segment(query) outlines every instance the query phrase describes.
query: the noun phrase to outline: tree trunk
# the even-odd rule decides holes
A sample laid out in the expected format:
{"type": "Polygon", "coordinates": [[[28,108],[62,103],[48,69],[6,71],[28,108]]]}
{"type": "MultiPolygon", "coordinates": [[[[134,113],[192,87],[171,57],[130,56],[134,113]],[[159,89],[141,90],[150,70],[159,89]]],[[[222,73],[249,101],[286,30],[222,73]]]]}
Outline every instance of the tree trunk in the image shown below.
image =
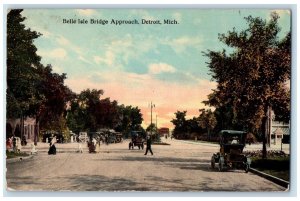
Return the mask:
{"type": "Polygon", "coordinates": [[[22,112],[21,111],[20,124],[20,133],[21,131],[20,135],[21,139],[23,138],[24,134],[24,117],[22,112]]]}
{"type": "Polygon", "coordinates": [[[210,133],[210,129],[208,127],[207,131],[208,137],[208,141],[212,140],[211,139],[210,133]]]}
{"type": "Polygon", "coordinates": [[[34,145],[36,146],[38,141],[39,135],[39,125],[38,118],[36,118],[34,129],[34,145]]]}
{"type": "Polygon", "coordinates": [[[262,119],[262,129],[263,145],[262,154],[262,158],[265,159],[267,158],[267,149],[266,144],[267,146],[268,131],[267,133],[268,127],[267,128],[268,120],[268,106],[265,106],[264,114],[265,112],[265,114],[263,118],[262,119]]]}

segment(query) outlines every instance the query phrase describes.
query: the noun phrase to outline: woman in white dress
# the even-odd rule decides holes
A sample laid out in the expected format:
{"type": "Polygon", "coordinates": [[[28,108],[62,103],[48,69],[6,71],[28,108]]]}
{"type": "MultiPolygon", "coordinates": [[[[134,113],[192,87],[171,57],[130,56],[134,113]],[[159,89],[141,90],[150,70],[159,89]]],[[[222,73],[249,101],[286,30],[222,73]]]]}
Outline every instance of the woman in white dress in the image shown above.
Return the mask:
{"type": "Polygon", "coordinates": [[[97,140],[96,143],[95,148],[96,146],[95,151],[97,153],[101,152],[100,151],[100,140],[97,140]]]}

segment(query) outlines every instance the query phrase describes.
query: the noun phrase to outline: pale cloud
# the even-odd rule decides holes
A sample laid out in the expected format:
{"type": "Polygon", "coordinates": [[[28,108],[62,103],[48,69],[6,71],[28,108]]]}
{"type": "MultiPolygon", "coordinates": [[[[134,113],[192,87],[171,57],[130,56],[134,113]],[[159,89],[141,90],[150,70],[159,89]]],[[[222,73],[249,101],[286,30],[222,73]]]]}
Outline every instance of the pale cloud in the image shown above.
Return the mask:
{"type": "Polygon", "coordinates": [[[201,43],[201,39],[196,37],[192,37],[182,36],[184,37],[177,38],[171,41],[173,43],[177,46],[191,46],[196,45],[201,43]]]}
{"type": "Polygon", "coordinates": [[[91,64],[93,64],[91,62],[82,56],[79,56],[78,59],[86,63],[91,64]]]}
{"type": "Polygon", "coordinates": [[[281,16],[286,15],[290,15],[291,14],[290,10],[286,9],[282,10],[272,10],[272,12],[276,12],[277,14],[281,16]]]}
{"type": "Polygon", "coordinates": [[[54,72],[59,74],[64,73],[63,70],[63,68],[61,66],[55,65],[53,66],[52,67],[52,68],[54,72]]]}
{"type": "Polygon", "coordinates": [[[175,13],[174,14],[173,12],[172,17],[180,23],[182,20],[182,14],[178,12],[175,13]]]}
{"type": "Polygon", "coordinates": [[[199,48],[202,42],[202,39],[199,37],[182,36],[182,37],[171,39],[168,38],[163,40],[162,41],[163,44],[166,44],[170,46],[174,49],[175,52],[180,53],[186,50],[186,48],[192,47],[195,48],[199,48]]]}
{"type": "Polygon", "coordinates": [[[94,54],[93,59],[96,64],[104,64],[107,66],[116,68],[121,69],[124,64],[128,64],[132,59],[132,58],[136,59],[142,56],[147,52],[151,50],[155,51],[156,49],[157,43],[153,43],[153,40],[150,35],[149,38],[145,39],[145,38],[141,39],[137,36],[136,35],[134,39],[131,34],[127,34],[121,39],[112,40],[111,42],[103,46],[106,48],[103,51],[105,52],[101,55],[95,55],[94,54]]]}
{"type": "Polygon", "coordinates": [[[49,51],[41,51],[43,50],[38,51],[38,54],[42,56],[45,56],[56,59],[64,59],[67,55],[67,53],[65,49],[61,48],[56,48],[56,49],[49,51]]]}
{"type": "Polygon", "coordinates": [[[202,23],[202,19],[198,17],[194,19],[193,20],[193,24],[196,25],[200,25],[202,23]]]}
{"type": "Polygon", "coordinates": [[[30,26],[30,29],[42,34],[42,37],[49,38],[53,35],[52,33],[40,27],[36,26],[30,26]]]}
{"type": "Polygon", "coordinates": [[[149,73],[152,74],[158,74],[166,72],[171,73],[177,72],[176,71],[176,69],[172,66],[168,64],[164,63],[157,63],[155,64],[150,64],[148,68],[149,69],[149,73]]]}
{"type": "Polygon", "coordinates": [[[115,57],[114,53],[110,50],[106,51],[106,52],[104,57],[96,56],[93,57],[95,63],[98,64],[104,64],[108,66],[112,66],[115,62],[115,57]]]}
{"type": "Polygon", "coordinates": [[[70,41],[64,37],[62,36],[58,36],[56,39],[56,40],[59,45],[64,45],[62,46],[69,45],[70,45],[70,41]]]}
{"type": "Polygon", "coordinates": [[[90,16],[96,14],[96,11],[92,9],[78,9],[77,11],[80,15],[85,16],[90,16]]]}
{"type": "Polygon", "coordinates": [[[68,49],[72,51],[73,51],[79,55],[83,54],[83,52],[81,48],[79,46],[75,45],[68,40],[68,39],[63,36],[59,35],[58,36],[57,34],[55,39],[58,44],[58,45],[63,46],[68,49]]]}
{"type": "Polygon", "coordinates": [[[131,13],[131,14],[135,16],[139,16],[141,19],[152,20],[156,20],[157,18],[152,15],[150,15],[148,11],[139,9],[134,9],[136,10],[132,10],[131,13]]]}

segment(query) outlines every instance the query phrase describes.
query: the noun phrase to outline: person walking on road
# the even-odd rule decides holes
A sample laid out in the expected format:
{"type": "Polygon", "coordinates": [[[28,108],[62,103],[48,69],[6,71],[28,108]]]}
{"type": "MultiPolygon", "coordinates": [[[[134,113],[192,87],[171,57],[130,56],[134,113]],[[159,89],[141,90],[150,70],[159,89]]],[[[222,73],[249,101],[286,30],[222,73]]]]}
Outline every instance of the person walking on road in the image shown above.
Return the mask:
{"type": "Polygon", "coordinates": [[[146,151],[144,155],[147,155],[148,151],[149,150],[152,156],[153,154],[151,147],[151,140],[150,136],[147,136],[147,144],[146,151]]]}

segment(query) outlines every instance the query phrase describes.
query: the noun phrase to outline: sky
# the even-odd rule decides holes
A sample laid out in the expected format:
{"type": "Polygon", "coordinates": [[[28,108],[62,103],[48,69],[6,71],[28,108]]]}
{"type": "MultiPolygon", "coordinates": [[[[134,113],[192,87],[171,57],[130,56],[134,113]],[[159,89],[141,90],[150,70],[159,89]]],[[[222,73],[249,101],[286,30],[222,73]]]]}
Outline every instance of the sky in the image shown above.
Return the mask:
{"type": "MultiPolygon", "coordinates": [[[[151,110],[150,105],[151,101],[155,106],[152,110],[153,116],[152,121],[159,127],[174,127],[170,121],[175,118],[175,111],[187,111],[187,120],[199,114],[199,108],[209,108],[202,103],[217,85],[211,78],[207,64],[208,60],[202,53],[208,50],[220,51],[224,48],[231,50],[218,40],[218,33],[226,33],[234,28],[238,31],[248,28],[243,17],[251,15],[255,17],[260,17],[267,20],[273,10],[263,9],[176,9],[163,9],[26,9],[21,13],[26,19],[24,23],[26,27],[43,34],[33,42],[37,48],[37,54],[43,57],[41,61],[44,65],[51,64],[55,73],[67,73],[67,78],[64,83],[73,91],[79,93],[87,88],[104,90],[103,98],[110,97],[111,100],[117,100],[119,104],[138,106],[143,114],[143,127],[146,128],[150,123],[151,110]],[[119,25],[111,24],[111,20],[136,20],[140,24],[125,24],[119,25]],[[108,24],[91,24],[91,19],[98,20],[108,20],[108,24]],[[151,21],[160,20],[161,24],[142,24],[142,19],[151,21]],[[166,19],[175,20],[178,24],[163,24],[166,19]],[[63,22],[74,18],[76,23],[72,24],[63,22]],[[79,24],[78,20],[87,20],[88,24],[79,24]]],[[[280,16],[279,25],[282,29],[278,37],[283,37],[290,29],[290,10],[275,10],[280,16]]]]}

